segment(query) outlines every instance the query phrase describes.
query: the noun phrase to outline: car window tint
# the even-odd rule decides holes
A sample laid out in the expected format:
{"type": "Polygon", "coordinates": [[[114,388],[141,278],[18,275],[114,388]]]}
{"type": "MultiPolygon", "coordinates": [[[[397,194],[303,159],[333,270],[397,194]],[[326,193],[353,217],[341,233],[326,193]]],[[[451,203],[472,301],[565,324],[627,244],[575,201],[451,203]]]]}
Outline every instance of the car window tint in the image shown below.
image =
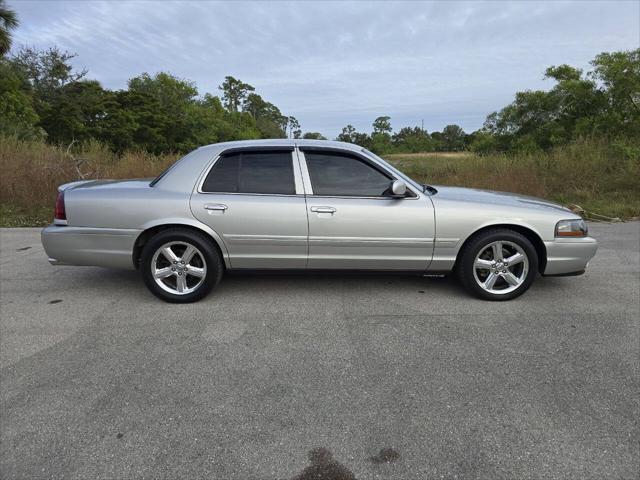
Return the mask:
{"type": "Polygon", "coordinates": [[[241,169],[239,179],[239,192],[248,193],[289,194],[295,194],[294,178],[291,152],[251,152],[249,153],[243,153],[241,157],[241,169]]]}
{"type": "Polygon", "coordinates": [[[310,152],[305,152],[305,156],[314,194],[319,195],[362,196],[381,196],[389,187],[391,178],[365,162],[354,157],[339,154],[310,152]]]}
{"type": "Polygon", "coordinates": [[[237,193],[288,194],[295,194],[295,187],[291,151],[283,152],[243,152],[225,156],[219,159],[209,173],[202,187],[203,192],[237,193]]]}
{"type": "Polygon", "coordinates": [[[238,176],[240,161],[240,154],[234,155],[224,156],[218,160],[210,171],[202,187],[203,191],[208,192],[223,192],[238,193],[238,176]]]}

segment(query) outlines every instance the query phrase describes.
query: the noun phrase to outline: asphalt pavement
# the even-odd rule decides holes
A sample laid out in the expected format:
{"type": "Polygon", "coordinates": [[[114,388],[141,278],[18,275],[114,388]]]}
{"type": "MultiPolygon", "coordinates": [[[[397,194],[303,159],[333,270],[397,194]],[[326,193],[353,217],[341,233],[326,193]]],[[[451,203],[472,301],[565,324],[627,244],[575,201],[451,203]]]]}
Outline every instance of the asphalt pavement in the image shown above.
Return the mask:
{"type": "Polygon", "coordinates": [[[195,478],[222,479],[518,479],[637,479],[640,471],[640,223],[589,225],[601,248],[583,277],[539,278],[527,294],[512,302],[494,303],[471,299],[452,279],[375,275],[241,275],[225,277],[217,290],[203,301],[188,305],[163,304],[146,290],[138,273],[87,267],[50,267],[36,229],[0,229],[0,479],[68,478],[72,479],[195,478]]]}

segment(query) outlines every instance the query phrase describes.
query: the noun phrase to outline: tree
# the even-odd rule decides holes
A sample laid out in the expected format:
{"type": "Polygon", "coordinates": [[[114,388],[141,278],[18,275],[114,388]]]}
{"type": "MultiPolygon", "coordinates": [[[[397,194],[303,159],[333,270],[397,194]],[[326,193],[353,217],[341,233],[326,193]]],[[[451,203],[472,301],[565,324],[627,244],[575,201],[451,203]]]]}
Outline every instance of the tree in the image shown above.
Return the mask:
{"type": "Polygon", "coordinates": [[[453,125],[447,125],[443,130],[442,135],[443,147],[445,151],[459,151],[464,148],[465,140],[466,135],[462,128],[455,124],[453,125]]]}
{"type": "Polygon", "coordinates": [[[381,154],[389,152],[392,146],[391,143],[391,137],[392,129],[389,116],[380,116],[373,121],[373,131],[370,138],[370,143],[369,147],[373,152],[381,154]]]}
{"type": "Polygon", "coordinates": [[[19,69],[32,86],[36,95],[40,101],[48,101],[55,92],[66,85],[80,80],[86,76],[88,70],[75,71],[70,61],[78,55],[53,47],[46,50],[39,50],[29,47],[22,47],[10,61],[19,69]]]}
{"type": "Polygon", "coordinates": [[[481,131],[475,133],[474,138],[470,145],[469,149],[473,152],[479,155],[484,155],[495,152],[498,148],[497,138],[493,135],[487,132],[481,130],[481,131]]]}
{"type": "Polygon", "coordinates": [[[35,140],[44,138],[46,134],[38,125],[40,119],[35,110],[33,103],[33,99],[29,85],[11,63],[4,58],[0,58],[0,135],[8,135],[27,140],[35,140]]]}
{"type": "Polygon", "coordinates": [[[605,129],[610,133],[617,131],[632,136],[640,136],[640,49],[600,54],[590,63],[595,68],[589,75],[592,79],[602,84],[607,93],[606,104],[599,127],[601,129],[605,129]]]}
{"type": "Polygon", "coordinates": [[[101,123],[105,113],[105,102],[107,94],[97,81],[81,81],[65,85],[42,113],[40,124],[47,132],[49,141],[56,143],[63,143],[68,144],[74,140],[83,141],[100,138],[102,127],[101,123]]]}
{"type": "Polygon", "coordinates": [[[230,76],[226,76],[224,82],[218,88],[223,91],[223,102],[228,111],[237,113],[242,106],[249,93],[255,91],[254,87],[230,76]]]}
{"type": "Polygon", "coordinates": [[[255,93],[249,93],[246,98],[243,105],[243,111],[250,113],[254,119],[265,116],[268,106],[268,102],[265,101],[259,94],[255,93]]]}
{"type": "Polygon", "coordinates": [[[256,125],[260,131],[263,138],[283,138],[287,136],[287,129],[291,119],[297,122],[294,117],[285,117],[278,108],[270,102],[266,101],[257,93],[249,93],[242,105],[242,110],[248,113],[254,118],[256,125]]]}
{"type": "Polygon", "coordinates": [[[372,125],[374,134],[389,134],[393,131],[390,123],[390,116],[380,116],[375,119],[372,125]]]}
{"type": "Polygon", "coordinates": [[[288,119],[289,134],[289,138],[294,137],[292,138],[298,139],[300,138],[302,133],[300,124],[296,118],[292,116],[289,116],[288,119]]]}
{"type": "MultiPolygon", "coordinates": [[[[535,151],[569,143],[581,137],[592,136],[607,138],[632,138],[640,136],[640,49],[635,50],[600,54],[591,63],[593,70],[585,74],[581,70],[565,64],[546,68],[545,77],[556,82],[549,91],[531,91],[517,92],[514,101],[498,112],[489,114],[482,130],[496,137],[493,145],[499,150],[512,150],[535,151]]],[[[486,139],[482,139],[483,144],[487,145],[486,139]]]]}
{"type": "Polygon", "coordinates": [[[157,99],[148,93],[135,91],[122,90],[115,92],[111,92],[105,100],[105,112],[102,121],[101,140],[108,142],[113,150],[120,152],[129,149],[136,148],[154,153],[176,150],[175,146],[170,144],[171,140],[164,135],[168,128],[167,119],[162,110],[157,99]]]}
{"type": "Polygon", "coordinates": [[[316,132],[305,132],[303,136],[301,137],[304,139],[326,140],[328,139],[321,134],[322,133],[316,132]]]}
{"type": "Polygon", "coordinates": [[[140,75],[129,80],[128,85],[130,91],[149,94],[157,100],[161,108],[174,111],[176,114],[196,98],[198,94],[197,88],[193,82],[178,78],[166,72],[160,72],[152,77],[147,72],[140,75]]]}
{"type": "Polygon", "coordinates": [[[392,143],[396,149],[406,152],[414,152],[412,153],[432,151],[433,149],[433,143],[428,133],[421,128],[416,126],[417,127],[404,127],[392,136],[392,143]]]}
{"type": "Polygon", "coordinates": [[[353,126],[349,124],[348,126],[343,127],[342,131],[338,136],[336,139],[339,141],[350,143],[355,143],[354,138],[355,138],[356,130],[353,126]]]}
{"type": "Polygon", "coordinates": [[[17,28],[18,24],[17,16],[14,11],[10,9],[4,0],[0,0],[0,56],[3,56],[8,53],[11,47],[12,38],[11,34],[11,30],[17,28]]]}

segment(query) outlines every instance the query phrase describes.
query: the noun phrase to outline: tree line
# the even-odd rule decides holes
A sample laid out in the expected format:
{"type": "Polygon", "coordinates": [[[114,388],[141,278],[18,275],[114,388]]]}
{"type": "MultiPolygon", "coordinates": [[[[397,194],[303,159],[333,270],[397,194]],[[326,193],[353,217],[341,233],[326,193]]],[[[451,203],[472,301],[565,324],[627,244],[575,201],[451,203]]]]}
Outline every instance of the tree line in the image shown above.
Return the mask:
{"type": "MultiPolygon", "coordinates": [[[[228,75],[219,87],[219,95],[199,92],[194,82],[163,72],[152,75],[144,73],[128,80],[126,90],[106,90],[98,81],[89,79],[86,70],[76,71],[71,63],[75,55],[54,47],[44,50],[24,46],[10,55],[11,32],[18,24],[15,14],[0,0],[0,134],[31,140],[42,140],[55,144],[96,141],[106,144],[115,152],[136,149],[156,153],[189,151],[201,145],[232,140],[267,138],[326,138],[317,132],[303,132],[297,118],[282,113],[280,109],[257,93],[255,87],[228,75]]],[[[440,132],[428,132],[420,127],[404,127],[394,133],[389,115],[374,119],[371,133],[359,132],[351,125],[346,125],[336,139],[361,145],[377,153],[471,150],[479,154],[516,151],[535,152],[570,143],[581,137],[632,140],[640,139],[640,49],[599,54],[592,60],[589,72],[567,65],[548,67],[544,76],[555,83],[549,91],[529,90],[516,93],[514,101],[502,109],[487,116],[482,128],[467,134],[459,125],[448,125],[440,132]]]]}
{"type": "Polygon", "coordinates": [[[419,127],[405,127],[394,133],[388,116],[380,116],[373,122],[371,134],[359,132],[351,125],[344,127],[337,139],[362,145],[378,153],[470,150],[480,154],[499,152],[530,152],[543,151],[570,143],[582,138],[595,138],[637,144],[640,137],[640,49],[599,54],[590,63],[592,69],[586,73],[582,70],[565,64],[546,68],[545,78],[554,81],[555,85],[548,91],[538,90],[517,92],[514,101],[502,109],[487,116],[482,128],[467,134],[458,125],[448,125],[440,132],[429,133],[419,127]]]}

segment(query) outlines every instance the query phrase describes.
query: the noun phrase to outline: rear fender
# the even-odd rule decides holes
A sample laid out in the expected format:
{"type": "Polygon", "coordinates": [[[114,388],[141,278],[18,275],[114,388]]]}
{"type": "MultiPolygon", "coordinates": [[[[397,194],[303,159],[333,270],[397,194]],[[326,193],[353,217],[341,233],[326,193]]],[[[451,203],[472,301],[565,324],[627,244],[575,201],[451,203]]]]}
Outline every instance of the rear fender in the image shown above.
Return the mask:
{"type": "Polygon", "coordinates": [[[155,227],[164,226],[178,226],[183,225],[198,229],[210,236],[217,244],[222,254],[226,267],[230,268],[229,256],[227,247],[222,238],[218,233],[207,225],[198,221],[185,218],[162,218],[145,223],[142,227],[143,232],[155,227]]]}

